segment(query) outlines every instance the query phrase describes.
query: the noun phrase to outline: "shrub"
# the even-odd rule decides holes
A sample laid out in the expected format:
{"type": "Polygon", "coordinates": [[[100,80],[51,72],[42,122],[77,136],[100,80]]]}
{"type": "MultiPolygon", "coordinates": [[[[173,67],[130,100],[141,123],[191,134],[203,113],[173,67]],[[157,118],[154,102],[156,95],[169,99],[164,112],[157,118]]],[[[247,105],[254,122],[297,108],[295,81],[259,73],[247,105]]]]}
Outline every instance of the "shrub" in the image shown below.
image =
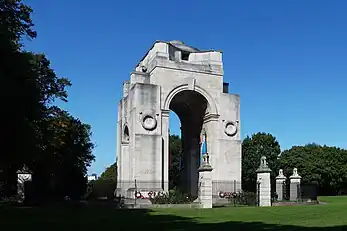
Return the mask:
{"type": "Polygon", "coordinates": [[[256,206],[257,204],[257,194],[253,192],[241,192],[239,193],[234,193],[230,199],[231,203],[232,203],[235,205],[253,206],[256,206]]]}
{"type": "Polygon", "coordinates": [[[3,197],[0,201],[0,205],[16,205],[20,204],[19,202],[21,198],[19,196],[15,195],[14,196],[8,197],[3,197]]]}
{"type": "Polygon", "coordinates": [[[115,181],[111,180],[98,180],[90,182],[89,181],[87,188],[87,192],[85,196],[85,197],[87,200],[91,200],[101,198],[107,198],[108,200],[112,200],[114,197],[114,191],[115,193],[117,183],[115,181]]]}
{"type": "Polygon", "coordinates": [[[167,193],[166,193],[159,195],[158,195],[151,199],[152,204],[187,204],[192,202],[193,201],[191,197],[187,194],[181,192],[178,190],[174,189],[172,190],[171,190],[167,193]]]}

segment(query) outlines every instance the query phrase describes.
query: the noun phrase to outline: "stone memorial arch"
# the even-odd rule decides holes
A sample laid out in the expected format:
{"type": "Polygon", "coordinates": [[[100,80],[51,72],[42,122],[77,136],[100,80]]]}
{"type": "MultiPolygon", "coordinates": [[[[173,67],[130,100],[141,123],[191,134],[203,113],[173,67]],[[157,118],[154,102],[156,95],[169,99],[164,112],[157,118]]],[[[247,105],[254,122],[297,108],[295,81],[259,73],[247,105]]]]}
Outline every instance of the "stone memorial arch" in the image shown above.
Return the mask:
{"type": "Polygon", "coordinates": [[[202,164],[201,157],[201,138],[204,134],[208,156],[208,162],[213,169],[211,173],[212,181],[241,182],[241,152],[240,129],[240,103],[238,95],[228,93],[228,84],[223,82],[223,73],[222,52],[211,50],[200,50],[186,45],[179,41],[164,42],[156,41],[131,74],[130,81],[125,81],[123,85],[123,96],[118,107],[117,142],[118,183],[119,191],[125,194],[134,189],[136,183],[136,189],[159,190],[168,191],[169,175],[169,110],[175,111],[180,120],[183,151],[183,165],[181,175],[182,187],[193,195],[197,194],[199,178],[198,168],[202,164]]]}

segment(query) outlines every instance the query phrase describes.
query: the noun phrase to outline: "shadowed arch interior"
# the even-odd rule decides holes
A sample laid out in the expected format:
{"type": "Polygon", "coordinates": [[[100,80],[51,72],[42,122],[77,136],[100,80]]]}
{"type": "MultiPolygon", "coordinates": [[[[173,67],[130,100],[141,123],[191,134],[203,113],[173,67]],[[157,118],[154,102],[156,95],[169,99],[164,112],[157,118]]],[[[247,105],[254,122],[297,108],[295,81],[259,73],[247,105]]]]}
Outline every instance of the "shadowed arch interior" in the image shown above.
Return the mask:
{"type": "Polygon", "coordinates": [[[189,90],[185,90],[176,94],[172,99],[168,108],[176,113],[181,123],[181,135],[183,155],[182,154],[183,161],[183,165],[181,168],[179,184],[179,188],[183,191],[188,193],[193,196],[197,196],[198,188],[198,170],[200,163],[200,135],[203,124],[203,120],[207,110],[208,103],[205,97],[196,91],[189,90]]]}
{"type": "Polygon", "coordinates": [[[123,142],[129,142],[130,137],[129,132],[128,126],[126,125],[124,126],[123,137],[123,142]]]}

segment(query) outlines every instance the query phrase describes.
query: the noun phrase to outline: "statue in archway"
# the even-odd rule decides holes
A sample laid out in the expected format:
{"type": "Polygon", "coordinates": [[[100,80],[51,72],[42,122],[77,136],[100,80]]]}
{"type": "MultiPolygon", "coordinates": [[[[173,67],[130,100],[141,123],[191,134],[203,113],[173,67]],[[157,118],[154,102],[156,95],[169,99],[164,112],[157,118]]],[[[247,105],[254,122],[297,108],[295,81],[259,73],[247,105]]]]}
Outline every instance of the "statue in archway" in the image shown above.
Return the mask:
{"type": "Polygon", "coordinates": [[[202,164],[206,162],[206,160],[204,160],[205,155],[207,155],[207,146],[206,137],[206,133],[205,129],[202,129],[202,131],[200,135],[200,165],[204,165],[202,164]]]}

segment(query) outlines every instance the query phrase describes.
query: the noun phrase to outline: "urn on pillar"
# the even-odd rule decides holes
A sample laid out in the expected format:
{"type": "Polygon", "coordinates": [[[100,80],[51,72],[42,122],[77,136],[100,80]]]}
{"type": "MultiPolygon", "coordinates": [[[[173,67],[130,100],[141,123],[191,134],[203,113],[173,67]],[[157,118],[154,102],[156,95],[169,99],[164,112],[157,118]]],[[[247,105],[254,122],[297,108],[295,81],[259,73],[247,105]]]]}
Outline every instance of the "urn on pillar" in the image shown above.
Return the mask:
{"type": "Polygon", "coordinates": [[[290,200],[292,201],[296,201],[300,199],[301,189],[300,190],[301,177],[298,173],[297,167],[293,169],[293,174],[289,177],[290,181],[290,200]]]}
{"type": "Polygon", "coordinates": [[[17,193],[19,200],[18,202],[23,202],[25,199],[26,192],[25,191],[25,186],[26,182],[31,181],[32,179],[32,175],[26,166],[24,166],[23,169],[17,171],[17,193]]]}
{"type": "Polygon", "coordinates": [[[284,176],[283,171],[281,168],[279,171],[279,174],[276,178],[276,189],[277,199],[278,201],[282,201],[284,198],[284,189],[286,181],[287,178],[284,176]]]}

